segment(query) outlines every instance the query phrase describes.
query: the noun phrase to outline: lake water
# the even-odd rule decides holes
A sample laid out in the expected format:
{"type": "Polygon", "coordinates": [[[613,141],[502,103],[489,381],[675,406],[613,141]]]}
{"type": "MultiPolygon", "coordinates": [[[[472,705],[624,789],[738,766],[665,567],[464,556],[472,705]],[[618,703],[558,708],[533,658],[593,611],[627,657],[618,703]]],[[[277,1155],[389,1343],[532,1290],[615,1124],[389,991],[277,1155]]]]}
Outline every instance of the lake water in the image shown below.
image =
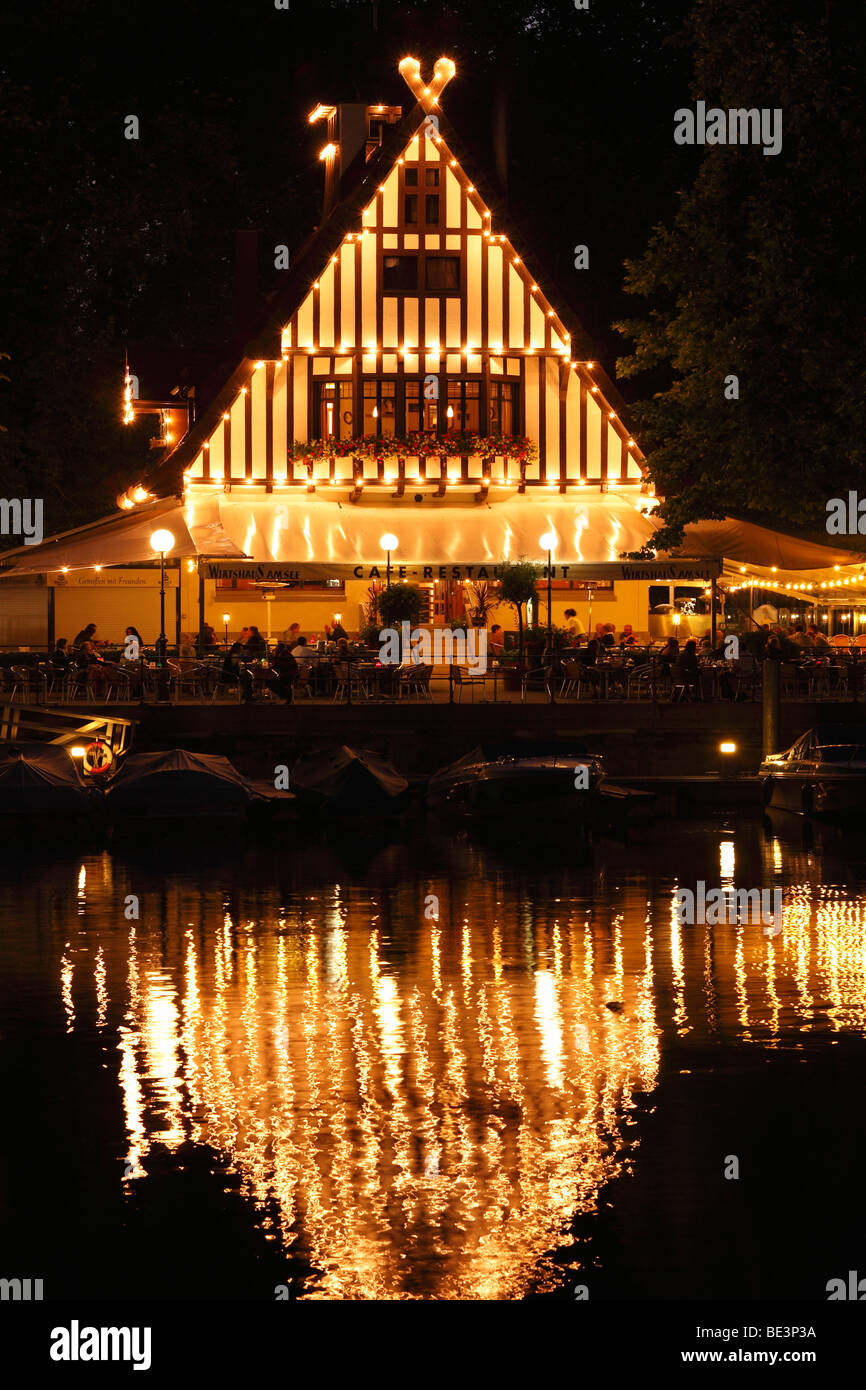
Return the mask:
{"type": "Polygon", "coordinates": [[[784,817],[769,821],[666,822],[631,841],[486,843],[427,824],[366,837],[357,827],[271,844],[3,854],[0,887],[0,1060],[3,1080],[2,1273],[44,1277],[46,1297],[180,1298],[449,1299],[592,1298],[825,1298],[826,1281],[864,1263],[866,1132],[862,1101],[866,1038],[866,888],[861,845],[784,817]],[[782,932],[761,925],[679,926],[672,893],[698,881],[783,890],[782,932]]]}

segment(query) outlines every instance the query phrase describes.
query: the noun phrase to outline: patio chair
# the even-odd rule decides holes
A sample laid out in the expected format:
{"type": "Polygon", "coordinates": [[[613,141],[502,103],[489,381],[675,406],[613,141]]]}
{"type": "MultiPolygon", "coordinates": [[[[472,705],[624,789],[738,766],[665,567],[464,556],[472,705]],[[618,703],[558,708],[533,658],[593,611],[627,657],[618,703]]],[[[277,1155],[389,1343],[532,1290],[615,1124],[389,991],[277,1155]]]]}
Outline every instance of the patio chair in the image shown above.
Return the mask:
{"type": "Polygon", "coordinates": [[[404,691],[410,699],[413,695],[420,699],[432,700],[429,686],[433,668],[432,665],[420,665],[398,666],[396,674],[398,698],[402,698],[404,691]]]}
{"type": "Polygon", "coordinates": [[[464,687],[469,687],[472,692],[471,700],[474,704],[474,688],[479,685],[483,688],[485,683],[485,675],[472,675],[467,668],[451,665],[450,670],[453,685],[458,692],[455,702],[462,703],[462,695],[464,687]]]}
{"type": "Polygon", "coordinates": [[[12,666],[9,670],[20,699],[27,703],[38,702],[43,688],[43,681],[39,674],[34,668],[27,666],[12,666]]]}
{"type": "Polygon", "coordinates": [[[781,683],[781,694],[783,698],[796,698],[809,694],[809,674],[797,663],[782,662],[780,671],[781,683]]]}
{"type": "Polygon", "coordinates": [[[0,665],[0,695],[7,697],[11,700],[14,700],[20,684],[14,674],[14,668],[8,668],[0,665]]]}
{"type": "Polygon", "coordinates": [[[653,666],[651,662],[646,663],[632,667],[628,674],[626,684],[626,699],[636,698],[640,700],[645,692],[648,698],[655,699],[655,687],[653,666]]]}
{"type": "Polygon", "coordinates": [[[567,698],[573,694],[579,699],[580,686],[583,669],[582,663],[573,659],[565,659],[563,663],[563,675],[558,694],[559,698],[567,698]]]}
{"type": "Polygon", "coordinates": [[[528,687],[543,689],[549,698],[551,688],[550,684],[551,672],[551,667],[542,666],[524,672],[521,684],[521,700],[524,704],[528,687]]]}
{"type": "Polygon", "coordinates": [[[345,697],[348,689],[350,676],[348,663],[339,663],[335,662],[333,667],[334,673],[334,684],[332,696],[332,702],[336,703],[342,701],[345,697]]]}
{"type": "Polygon", "coordinates": [[[71,666],[67,671],[63,680],[62,689],[62,699],[64,703],[73,702],[80,696],[87,695],[88,685],[88,672],[86,667],[71,666]]]}
{"type": "Polygon", "coordinates": [[[843,668],[835,665],[824,664],[814,668],[811,677],[809,691],[811,697],[819,700],[824,699],[830,700],[839,698],[844,692],[845,684],[845,672],[843,668]]]}
{"type": "Polygon", "coordinates": [[[297,699],[298,695],[303,692],[311,701],[313,698],[312,669],[310,664],[299,664],[298,674],[293,685],[293,698],[297,699]]]}
{"type": "Polygon", "coordinates": [[[209,673],[206,665],[195,664],[185,670],[182,663],[173,678],[173,689],[178,699],[186,689],[193,696],[204,696],[208,688],[208,679],[209,673]]]}

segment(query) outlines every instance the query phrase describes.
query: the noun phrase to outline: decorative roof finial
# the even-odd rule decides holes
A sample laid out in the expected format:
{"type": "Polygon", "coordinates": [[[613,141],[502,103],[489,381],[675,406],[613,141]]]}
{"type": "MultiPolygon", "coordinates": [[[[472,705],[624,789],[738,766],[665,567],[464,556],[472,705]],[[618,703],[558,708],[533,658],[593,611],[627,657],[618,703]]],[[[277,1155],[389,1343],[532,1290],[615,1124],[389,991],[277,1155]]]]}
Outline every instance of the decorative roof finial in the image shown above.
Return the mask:
{"type": "Polygon", "coordinates": [[[432,110],[438,103],[441,92],[455,74],[456,70],[455,63],[448,57],[439,57],[434,65],[433,76],[429,83],[422,79],[419,60],[408,55],[399,62],[398,69],[415,97],[427,111],[432,110]]]}

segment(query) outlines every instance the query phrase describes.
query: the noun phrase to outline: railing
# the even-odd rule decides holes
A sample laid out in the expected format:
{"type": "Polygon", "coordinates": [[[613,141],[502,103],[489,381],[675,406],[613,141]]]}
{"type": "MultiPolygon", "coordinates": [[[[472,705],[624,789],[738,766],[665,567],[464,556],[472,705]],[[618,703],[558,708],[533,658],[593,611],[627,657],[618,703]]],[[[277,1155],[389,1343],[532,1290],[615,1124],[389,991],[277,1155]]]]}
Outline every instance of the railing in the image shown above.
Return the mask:
{"type": "Polygon", "coordinates": [[[136,721],[113,715],[100,715],[51,707],[22,705],[10,702],[0,706],[0,741],[29,740],[67,746],[90,742],[97,739],[108,744],[116,757],[128,751],[133,738],[136,721]]]}

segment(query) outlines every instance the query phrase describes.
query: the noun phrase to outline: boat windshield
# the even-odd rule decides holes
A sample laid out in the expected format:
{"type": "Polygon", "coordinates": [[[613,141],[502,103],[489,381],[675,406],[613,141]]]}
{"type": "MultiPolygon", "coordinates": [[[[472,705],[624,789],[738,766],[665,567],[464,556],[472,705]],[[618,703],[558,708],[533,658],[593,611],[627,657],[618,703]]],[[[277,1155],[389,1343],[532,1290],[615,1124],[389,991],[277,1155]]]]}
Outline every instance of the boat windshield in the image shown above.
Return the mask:
{"type": "Polygon", "coordinates": [[[817,760],[826,763],[839,763],[862,762],[866,761],[866,746],[854,744],[830,744],[826,745],[818,745],[815,750],[817,760]]]}

